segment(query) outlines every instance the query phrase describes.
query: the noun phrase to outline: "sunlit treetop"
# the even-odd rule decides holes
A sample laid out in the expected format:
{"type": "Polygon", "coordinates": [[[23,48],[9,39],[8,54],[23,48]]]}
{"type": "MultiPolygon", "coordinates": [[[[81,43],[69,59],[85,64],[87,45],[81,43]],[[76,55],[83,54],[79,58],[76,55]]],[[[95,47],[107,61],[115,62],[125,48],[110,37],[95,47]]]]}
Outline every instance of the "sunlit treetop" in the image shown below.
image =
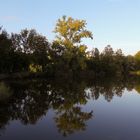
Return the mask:
{"type": "Polygon", "coordinates": [[[140,51],[138,51],[135,55],[135,59],[139,61],[140,61],[140,51]]]}
{"type": "Polygon", "coordinates": [[[70,17],[63,16],[62,18],[58,19],[54,32],[58,35],[56,35],[56,40],[62,45],[66,47],[69,47],[80,46],[83,38],[89,38],[93,39],[93,37],[92,32],[91,32],[86,29],[86,26],[87,24],[85,20],[72,19],[74,18],[70,17]]]}

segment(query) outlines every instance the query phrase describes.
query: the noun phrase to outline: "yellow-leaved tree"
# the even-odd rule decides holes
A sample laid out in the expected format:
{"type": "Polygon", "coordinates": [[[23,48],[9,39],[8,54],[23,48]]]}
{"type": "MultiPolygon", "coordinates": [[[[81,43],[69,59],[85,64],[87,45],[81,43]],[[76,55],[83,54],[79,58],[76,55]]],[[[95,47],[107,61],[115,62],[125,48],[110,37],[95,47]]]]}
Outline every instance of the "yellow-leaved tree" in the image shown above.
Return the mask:
{"type": "Polygon", "coordinates": [[[68,17],[64,16],[62,18],[58,19],[54,32],[56,33],[56,38],[54,42],[56,42],[64,48],[63,59],[66,60],[67,63],[63,64],[68,66],[67,67],[67,68],[72,70],[77,70],[84,69],[86,64],[85,63],[85,59],[87,46],[84,44],[82,44],[82,39],[84,38],[88,38],[93,39],[93,33],[86,29],[86,26],[87,24],[85,20],[73,19],[72,17],[68,17]]]}

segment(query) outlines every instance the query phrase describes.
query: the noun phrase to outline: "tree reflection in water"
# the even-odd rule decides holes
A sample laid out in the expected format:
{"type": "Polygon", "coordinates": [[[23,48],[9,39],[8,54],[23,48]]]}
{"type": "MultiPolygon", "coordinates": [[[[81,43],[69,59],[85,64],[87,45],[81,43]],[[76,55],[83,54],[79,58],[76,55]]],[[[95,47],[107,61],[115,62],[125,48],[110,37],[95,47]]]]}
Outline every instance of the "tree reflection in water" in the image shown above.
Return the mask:
{"type": "Polygon", "coordinates": [[[53,109],[56,113],[54,119],[59,132],[66,136],[77,131],[81,131],[86,130],[86,122],[93,117],[93,110],[86,112],[82,110],[82,105],[87,104],[88,100],[92,98],[93,100],[97,100],[102,94],[106,100],[110,102],[113,99],[114,95],[121,97],[126,87],[128,91],[134,88],[139,92],[140,82],[136,80],[117,80],[114,81],[110,80],[104,80],[109,82],[99,81],[75,81],[61,81],[53,80],[49,81],[45,80],[33,80],[29,81],[27,80],[25,81],[19,81],[5,82],[6,84],[2,82],[0,87],[0,91],[5,91],[6,98],[1,98],[0,103],[0,133],[5,129],[6,125],[13,120],[20,120],[24,125],[31,124],[36,124],[38,120],[42,117],[46,115],[49,109],[53,109]]]}

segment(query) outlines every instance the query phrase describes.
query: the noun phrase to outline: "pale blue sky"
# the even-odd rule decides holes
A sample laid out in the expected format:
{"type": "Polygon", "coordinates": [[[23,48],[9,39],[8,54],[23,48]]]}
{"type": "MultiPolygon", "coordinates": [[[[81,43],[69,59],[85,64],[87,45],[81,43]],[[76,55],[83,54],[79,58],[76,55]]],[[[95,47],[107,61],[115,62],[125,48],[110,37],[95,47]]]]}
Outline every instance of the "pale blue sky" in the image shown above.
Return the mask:
{"type": "Polygon", "coordinates": [[[18,32],[22,29],[27,28],[35,28],[39,32],[47,36],[48,40],[53,40],[55,34],[52,32],[55,26],[57,19],[64,15],[79,19],[83,19],[87,21],[87,28],[93,32],[94,36],[94,40],[89,40],[83,41],[90,47],[88,48],[96,47],[102,50],[106,45],[110,44],[114,49],[121,48],[125,54],[135,54],[140,48],[140,0],[0,0],[0,26],[2,25],[9,32],[18,32]]]}

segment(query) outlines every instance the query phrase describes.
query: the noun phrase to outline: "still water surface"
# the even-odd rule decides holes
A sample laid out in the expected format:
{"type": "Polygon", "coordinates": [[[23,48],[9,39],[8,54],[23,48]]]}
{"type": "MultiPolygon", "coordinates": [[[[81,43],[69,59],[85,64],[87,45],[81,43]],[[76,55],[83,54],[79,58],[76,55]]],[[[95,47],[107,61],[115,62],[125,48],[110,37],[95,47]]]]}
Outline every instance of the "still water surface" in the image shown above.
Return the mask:
{"type": "Polygon", "coordinates": [[[51,81],[43,80],[25,80],[23,81],[10,81],[0,82],[0,140],[57,140],[124,140],[140,140],[140,82],[133,81],[129,82],[120,81],[109,81],[109,80],[102,82],[92,81],[88,82],[82,81],[70,81],[66,80],[62,81],[58,80],[51,81]]]}

